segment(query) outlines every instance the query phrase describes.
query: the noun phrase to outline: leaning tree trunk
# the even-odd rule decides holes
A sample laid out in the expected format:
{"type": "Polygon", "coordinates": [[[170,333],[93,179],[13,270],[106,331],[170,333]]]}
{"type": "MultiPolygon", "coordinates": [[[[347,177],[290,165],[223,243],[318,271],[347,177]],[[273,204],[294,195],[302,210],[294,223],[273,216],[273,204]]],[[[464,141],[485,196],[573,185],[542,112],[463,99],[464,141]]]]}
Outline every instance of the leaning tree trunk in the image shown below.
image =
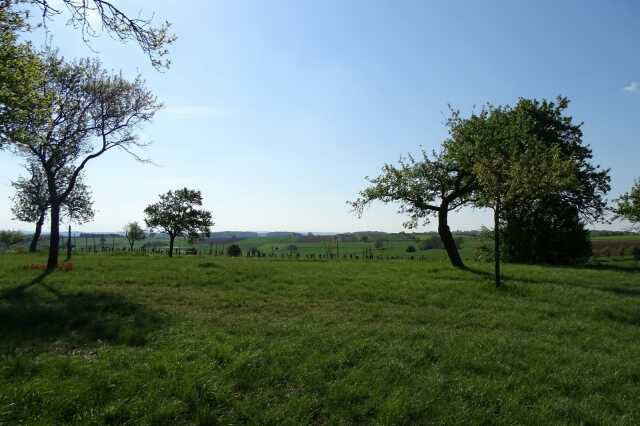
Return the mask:
{"type": "Polygon", "coordinates": [[[442,206],[438,212],[438,233],[452,265],[458,268],[464,268],[464,264],[460,255],[452,234],[448,225],[448,206],[442,206]]]}
{"type": "Polygon", "coordinates": [[[60,204],[56,203],[52,203],[51,208],[51,232],[50,237],[49,252],[47,264],[47,271],[53,271],[57,267],[58,263],[59,251],[60,235],[59,231],[60,213],[60,204]]]}
{"type": "Polygon", "coordinates": [[[45,210],[41,210],[40,214],[36,223],[36,226],[34,234],[31,242],[29,248],[29,252],[33,253],[37,251],[38,244],[39,238],[40,238],[45,217],[45,210]]]}
{"type": "Polygon", "coordinates": [[[496,202],[496,205],[494,209],[494,247],[495,269],[495,284],[497,288],[501,286],[500,267],[500,231],[499,226],[500,208],[501,208],[499,198],[496,202]]]}

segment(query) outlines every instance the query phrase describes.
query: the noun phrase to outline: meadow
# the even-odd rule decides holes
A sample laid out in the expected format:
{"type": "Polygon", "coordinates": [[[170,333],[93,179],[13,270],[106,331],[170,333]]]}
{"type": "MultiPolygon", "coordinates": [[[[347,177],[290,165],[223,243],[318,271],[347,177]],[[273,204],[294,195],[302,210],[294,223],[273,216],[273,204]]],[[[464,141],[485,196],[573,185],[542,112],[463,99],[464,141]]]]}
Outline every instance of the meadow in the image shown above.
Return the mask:
{"type": "Polygon", "coordinates": [[[27,266],[44,260],[43,255],[0,254],[0,424],[428,424],[639,424],[640,415],[640,266],[628,257],[611,258],[578,269],[504,264],[506,286],[498,291],[492,286],[491,264],[470,263],[468,270],[456,270],[441,260],[425,261],[300,260],[273,258],[235,258],[204,256],[74,256],[74,270],[43,275],[27,266]]]}

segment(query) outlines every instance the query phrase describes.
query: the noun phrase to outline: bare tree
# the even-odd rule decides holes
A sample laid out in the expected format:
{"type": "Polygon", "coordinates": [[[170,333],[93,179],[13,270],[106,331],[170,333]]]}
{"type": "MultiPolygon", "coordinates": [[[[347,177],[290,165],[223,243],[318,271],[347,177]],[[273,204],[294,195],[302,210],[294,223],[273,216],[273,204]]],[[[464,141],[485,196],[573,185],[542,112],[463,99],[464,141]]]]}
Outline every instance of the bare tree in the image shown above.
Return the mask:
{"type": "Polygon", "coordinates": [[[50,52],[43,59],[43,68],[47,78],[40,90],[40,96],[48,101],[48,106],[44,113],[38,111],[20,128],[9,135],[8,144],[18,153],[39,163],[46,175],[51,213],[51,233],[48,268],[53,269],[58,265],[60,209],[74,189],[79,175],[90,161],[114,149],[123,150],[139,161],[145,161],[134,151],[147,145],[139,139],[136,131],[140,125],[151,120],[155,113],[161,106],[139,77],[130,82],[120,74],[111,74],[102,68],[99,60],[87,59],[67,63],[50,52]],[[62,176],[61,172],[67,168],[70,172],[68,178],[62,176]]]}
{"type": "MultiPolygon", "coordinates": [[[[30,161],[25,168],[30,176],[26,178],[22,177],[12,183],[15,192],[12,198],[13,203],[12,212],[17,220],[37,224],[29,247],[30,252],[36,252],[43,225],[50,207],[50,199],[46,174],[38,162],[30,161]]],[[[93,204],[89,187],[83,182],[82,173],[77,177],[75,187],[61,206],[61,217],[66,217],[70,223],[82,224],[92,220],[94,216],[93,204]]],[[[68,180],[71,175],[71,170],[67,168],[60,171],[59,185],[63,188],[68,184],[68,180]]]]}
{"type": "MultiPolygon", "coordinates": [[[[153,23],[154,19],[153,15],[146,17],[139,14],[135,16],[114,5],[114,1],[102,0],[18,0],[18,3],[25,3],[34,5],[42,10],[42,22],[46,25],[47,20],[52,17],[66,14],[69,18],[67,23],[80,30],[84,41],[89,44],[91,38],[99,36],[101,32],[105,32],[114,38],[123,42],[133,41],[139,45],[142,50],[148,57],[152,65],[157,69],[169,67],[168,47],[176,40],[176,36],[170,30],[170,23],[166,21],[157,25],[153,23]]],[[[10,4],[10,1],[3,0],[10,4]]]]}

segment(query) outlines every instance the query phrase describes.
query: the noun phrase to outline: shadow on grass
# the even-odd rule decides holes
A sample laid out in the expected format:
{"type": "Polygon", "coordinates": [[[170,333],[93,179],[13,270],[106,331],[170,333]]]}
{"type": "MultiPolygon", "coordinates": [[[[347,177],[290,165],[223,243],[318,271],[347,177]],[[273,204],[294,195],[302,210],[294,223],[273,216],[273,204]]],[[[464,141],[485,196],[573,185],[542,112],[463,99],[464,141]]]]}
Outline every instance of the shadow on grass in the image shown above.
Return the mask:
{"type": "MultiPolygon", "coordinates": [[[[572,282],[566,281],[560,282],[541,279],[536,279],[510,274],[503,274],[503,279],[506,283],[513,281],[528,284],[543,284],[581,288],[611,293],[619,296],[628,297],[640,297],[640,286],[631,286],[627,287],[590,285],[579,282],[572,282]]],[[[562,266],[556,266],[559,268],[569,268],[577,271],[584,270],[597,270],[621,272],[640,272],[640,268],[630,265],[596,264],[598,265],[587,265],[570,267],[562,266]]],[[[494,280],[494,274],[482,270],[470,267],[465,267],[464,270],[485,279],[494,280]]]]}
{"type": "Polygon", "coordinates": [[[58,344],[74,346],[95,344],[100,342],[133,346],[141,346],[146,344],[150,334],[167,323],[166,317],[148,309],[143,305],[132,302],[125,297],[117,294],[88,292],[64,293],[42,282],[43,276],[38,282],[44,291],[15,291],[0,299],[0,348],[11,350],[27,345],[34,350],[39,345],[48,345],[54,342],[58,344]]]}

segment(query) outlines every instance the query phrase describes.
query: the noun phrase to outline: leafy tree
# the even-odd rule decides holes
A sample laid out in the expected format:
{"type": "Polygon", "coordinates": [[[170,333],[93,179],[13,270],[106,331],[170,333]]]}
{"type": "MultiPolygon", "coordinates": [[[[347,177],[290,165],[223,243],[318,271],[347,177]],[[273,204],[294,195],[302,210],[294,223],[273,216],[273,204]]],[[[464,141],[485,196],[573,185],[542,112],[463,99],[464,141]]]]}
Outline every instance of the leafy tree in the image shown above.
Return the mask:
{"type": "Polygon", "coordinates": [[[591,243],[589,233],[581,221],[576,207],[560,200],[559,197],[543,197],[542,200],[531,202],[529,206],[525,205],[512,206],[506,213],[502,231],[503,245],[503,254],[506,261],[556,264],[574,264],[586,262],[591,257],[591,243]]]}
{"type": "Polygon", "coordinates": [[[160,201],[150,205],[144,210],[146,216],[145,221],[148,227],[154,229],[158,228],[165,233],[169,235],[170,240],[169,253],[169,257],[172,257],[175,237],[195,237],[202,233],[208,236],[210,232],[210,227],[213,226],[211,212],[196,207],[202,206],[202,196],[200,191],[184,188],[174,191],[170,191],[160,195],[160,201]]]}
{"type": "Polygon", "coordinates": [[[492,208],[494,219],[494,238],[495,280],[497,288],[501,285],[500,272],[500,248],[501,222],[506,207],[528,200],[535,200],[550,192],[559,193],[567,188],[571,188],[574,181],[574,166],[570,160],[563,157],[558,146],[549,146],[541,141],[532,129],[536,122],[525,111],[507,106],[496,107],[488,105],[485,109],[465,120],[464,126],[456,128],[457,136],[466,143],[450,144],[448,154],[456,158],[465,170],[472,170],[475,180],[475,206],[492,208]]]}
{"type": "Polygon", "coordinates": [[[130,249],[133,250],[136,241],[143,240],[146,238],[145,232],[136,221],[126,224],[124,230],[124,234],[130,246],[130,249]]]}
{"type": "Polygon", "coordinates": [[[19,129],[14,129],[7,143],[19,154],[39,163],[47,178],[51,216],[51,234],[48,263],[48,269],[54,269],[58,262],[60,209],[74,189],[79,175],[90,161],[114,149],[121,149],[140,161],[145,161],[132,150],[147,145],[139,140],[136,131],[142,124],[150,121],[160,106],[139,77],[130,82],[120,74],[112,75],[103,69],[98,60],[86,59],[70,63],[66,63],[51,52],[42,58],[47,79],[39,90],[39,98],[48,100],[48,108],[45,115],[34,113],[29,121],[22,123],[19,129]],[[69,171],[69,176],[61,174],[64,169],[69,171]]]}
{"type": "Polygon", "coordinates": [[[624,194],[616,200],[617,204],[614,211],[618,216],[619,218],[623,218],[631,222],[634,227],[640,227],[640,179],[635,181],[633,187],[629,192],[624,194]]]}
{"type": "MultiPolygon", "coordinates": [[[[22,177],[12,183],[14,190],[12,213],[17,220],[30,223],[35,223],[35,230],[29,248],[30,252],[36,252],[43,225],[50,207],[50,198],[46,176],[42,168],[37,162],[31,161],[25,166],[30,178],[22,177]]],[[[75,186],[61,206],[61,217],[65,217],[71,222],[79,224],[85,223],[93,219],[94,215],[93,204],[88,186],[84,184],[82,174],[77,177],[75,186]]],[[[67,185],[72,172],[68,168],[59,171],[59,190],[67,185]]]]}
{"type": "Polygon", "coordinates": [[[376,239],[374,243],[374,247],[377,249],[383,249],[385,245],[385,240],[383,239],[376,239]]]}
{"type": "MultiPolygon", "coordinates": [[[[387,164],[383,167],[381,175],[373,179],[368,179],[372,186],[361,191],[357,200],[349,203],[357,214],[361,216],[366,206],[375,200],[385,203],[395,202],[400,203],[399,213],[409,215],[409,220],[403,224],[407,228],[416,228],[420,222],[427,224],[432,216],[436,216],[438,221],[438,232],[452,265],[460,268],[464,266],[448,224],[448,213],[457,209],[470,202],[475,183],[473,174],[468,170],[461,168],[455,158],[447,155],[446,144],[442,153],[429,155],[424,150],[419,161],[410,156],[406,159],[401,159],[398,166],[387,164]]],[[[450,130],[455,130],[454,124],[458,123],[458,115],[454,113],[450,121],[450,130]]]]}
{"type": "MultiPolygon", "coordinates": [[[[74,27],[80,29],[83,39],[87,44],[90,38],[97,37],[102,30],[114,38],[123,42],[134,41],[148,57],[152,65],[157,69],[169,66],[168,47],[176,40],[176,36],[170,32],[170,23],[165,22],[155,25],[152,18],[144,18],[139,15],[134,17],[115,5],[113,1],[101,0],[24,0],[13,3],[26,3],[39,8],[42,12],[42,22],[45,26],[49,18],[66,13],[69,17],[68,23],[74,27]],[[93,17],[97,17],[99,22],[99,28],[93,23],[93,17]]],[[[6,0],[2,2],[9,6],[12,2],[6,0]]]]}
{"type": "Polygon", "coordinates": [[[19,42],[17,32],[27,27],[22,16],[11,9],[8,1],[0,0],[0,149],[7,143],[7,139],[23,130],[20,124],[29,120],[44,107],[44,102],[36,93],[36,88],[41,86],[45,79],[40,59],[29,42],[19,42]]]}
{"type": "Polygon", "coordinates": [[[517,200],[509,206],[505,206],[503,238],[505,238],[504,254],[510,260],[523,262],[566,263],[574,263],[586,260],[589,256],[591,246],[584,224],[597,222],[603,219],[606,208],[606,195],[610,188],[609,170],[604,170],[591,162],[593,157],[591,148],[583,143],[581,124],[575,124],[572,117],[565,114],[570,102],[567,98],[559,97],[555,101],[520,99],[513,109],[513,114],[521,113],[529,119],[528,131],[544,146],[557,149],[561,158],[570,160],[573,171],[573,183],[559,191],[547,191],[536,200],[526,199],[518,204],[517,200]]]}
{"type": "Polygon", "coordinates": [[[235,244],[230,244],[232,245],[227,246],[226,251],[227,256],[234,257],[238,257],[242,256],[242,250],[239,245],[235,244]]]}
{"type": "Polygon", "coordinates": [[[411,253],[417,252],[416,251],[416,247],[412,245],[409,245],[408,247],[407,245],[406,252],[411,253]]]}
{"type": "Polygon", "coordinates": [[[8,250],[12,246],[18,244],[24,240],[24,235],[18,231],[6,230],[0,230],[0,241],[8,250]]]}

